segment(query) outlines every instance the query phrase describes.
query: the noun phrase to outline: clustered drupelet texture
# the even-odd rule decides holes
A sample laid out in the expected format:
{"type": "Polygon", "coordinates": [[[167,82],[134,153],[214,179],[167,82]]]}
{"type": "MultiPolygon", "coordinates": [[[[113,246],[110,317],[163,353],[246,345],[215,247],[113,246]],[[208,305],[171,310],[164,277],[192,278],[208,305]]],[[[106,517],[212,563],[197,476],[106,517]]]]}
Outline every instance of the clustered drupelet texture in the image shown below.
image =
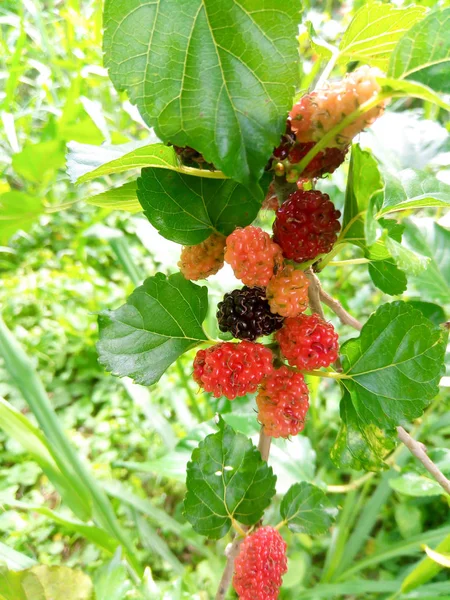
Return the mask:
{"type": "Polygon", "coordinates": [[[289,364],[303,370],[311,370],[320,367],[327,367],[338,359],[338,336],[331,324],[326,322],[316,314],[311,315],[301,315],[297,317],[285,319],[283,328],[275,334],[276,339],[279,344],[282,355],[288,360],[289,364]]]}
{"type": "Polygon", "coordinates": [[[203,242],[197,245],[183,247],[178,264],[181,272],[187,280],[195,280],[204,279],[218,272],[222,267],[224,263],[225,244],[226,238],[219,234],[214,233],[203,242]]]}
{"type": "Polygon", "coordinates": [[[277,600],[282,581],[282,576],[287,572],[286,544],[282,537],[274,528],[267,526],[260,528],[254,533],[245,538],[241,546],[239,554],[235,561],[235,572],[233,580],[234,588],[241,600],[277,600]]]}
{"type": "Polygon", "coordinates": [[[193,379],[207,392],[211,392],[216,398],[224,396],[231,400],[244,395],[255,392],[262,379],[273,370],[272,361],[273,357],[271,351],[263,345],[246,341],[238,343],[223,342],[204,350],[199,350],[194,360],[193,379]]]}
{"type": "Polygon", "coordinates": [[[302,270],[296,269],[291,265],[287,265],[270,280],[266,290],[266,296],[272,312],[285,317],[295,317],[305,311],[308,305],[308,292],[309,282],[306,276],[302,270]]]}
{"type": "Polygon", "coordinates": [[[297,189],[277,211],[273,229],[275,242],[281,247],[284,257],[300,263],[313,259],[320,255],[330,251],[337,239],[337,233],[340,229],[340,224],[338,220],[340,212],[336,210],[328,195],[316,190],[305,191],[297,189]]]}
{"type": "MultiPolygon", "coordinates": [[[[382,76],[382,72],[376,67],[363,66],[348,74],[341,80],[326,83],[323,88],[303,96],[290,112],[291,126],[298,142],[316,142],[345,118],[356,110],[363,104],[375,96],[380,92],[381,87],[376,78],[382,76]]],[[[361,115],[337,134],[334,139],[330,141],[329,146],[346,147],[356,135],[372,123],[384,112],[385,102],[381,101],[377,105],[361,115]]]]}
{"type": "Polygon", "coordinates": [[[264,427],[264,433],[269,436],[286,438],[292,435],[297,435],[304,427],[306,414],[309,407],[308,396],[308,390],[302,374],[294,371],[284,365],[266,377],[260,386],[256,400],[259,411],[258,420],[264,427]]]}
{"type": "Polygon", "coordinates": [[[249,288],[251,287],[244,286],[244,287],[225,294],[223,301],[218,304],[217,316],[219,328],[222,332],[230,332],[235,338],[252,341],[262,336],[266,336],[281,328],[283,321],[283,317],[272,312],[266,297],[264,288],[258,287],[249,288]]]}
{"type": "Polygon", "coordinates": [[[283,263],[282,253],[280,248],[277,244],[273,242],[268,233],[257,227],[253,226],[248,226],[241,229],[237,229],[227,237],[226,244],[225,261],[230,264],[234,272],[235,276],[248,286],[260,286],[265,287],[271,278],[281,267],[283,263]]]}

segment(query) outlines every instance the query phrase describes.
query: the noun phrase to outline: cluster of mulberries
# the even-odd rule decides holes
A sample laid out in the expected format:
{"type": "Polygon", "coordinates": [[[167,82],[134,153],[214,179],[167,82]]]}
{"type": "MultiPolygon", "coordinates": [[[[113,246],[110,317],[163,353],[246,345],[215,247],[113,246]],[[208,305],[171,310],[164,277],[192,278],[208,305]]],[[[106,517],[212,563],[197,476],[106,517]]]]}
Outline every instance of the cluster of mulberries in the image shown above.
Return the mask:
{"type": "Polygon", "coordinates": [[[383,73],[378,69],[362,66],[338,81],[328,82],[320,89],[305,95],[294,105],[289,114],[286,131],[282,138],[279,146],[275,149],[267,167],[274,170],[276,174],[285,176],[288,181],[296,182],[300,177],[319,178],[335,171],[344,160],[353,138],[376,120],[384,112],[385,102],[381,101],[378,105],[367,111],[341,130],[328,144],[329,145],[318,153],[300,173],[297,166],[321,138],[362,105],[380,92],[381,87],[377,80],[383,73]]]}

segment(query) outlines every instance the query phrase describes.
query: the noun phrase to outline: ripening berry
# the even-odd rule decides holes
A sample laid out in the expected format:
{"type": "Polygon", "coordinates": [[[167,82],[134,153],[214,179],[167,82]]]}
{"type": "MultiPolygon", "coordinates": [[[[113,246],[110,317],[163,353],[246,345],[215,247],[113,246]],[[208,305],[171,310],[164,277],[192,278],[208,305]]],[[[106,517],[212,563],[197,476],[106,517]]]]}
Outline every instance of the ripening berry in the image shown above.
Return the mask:
{"type": "Polygon", "coordinates": [[[275,334],[276,339],[279,344],[282,355],[288,360],[289,364],[303,370],[311,370],[320,367],[327,367],[337,360],[339,347],[338,342],[338,336],[332,325],[320,318],[317,314],[303,315],[297,317],[285,319],[283,328],[275,334]]]}
{"type": "Polygon", "coordinates": [[[223,301],[218,304],[217,316],[219,328],[222,332],[230,332],[235,338],[253,341],[259,337],[268,335],[281,328],[283,321],[282,317],[271,312],[264,289],[260,287],[254,287],[250,288],[245,286],[241,289],[237,289],[225,294],[223,301]]]}
{"type": "MultiPolygon", "coordinates": [[[[299,175],[296,171],[295,166],[305,157],[315,144],[313,141],[309,143],[298,143],[294,146],[289,154],[288,159],[292,166],[291,168],[296,180],[300,175],[311,179],[323,177],[324,175],[333,173],[344,161],[349,148],[349,145],[342,148],[330,147],[332,148],[326,148],[315,156],[302,171],[299,175]]],[[[289,176],[289,167],[286,167],[286,174],[288,181],[293,178],[289,176]]]]}
{"type": "Polygon", "coordinates": [[[282,582],[282,577],[287,571],[286,544],[278,531],[271,527],[267,526],[259,529],[254,533],[245,538],[241,546],[239,554],[235,560],[235,571],[233,581],[233,586],[240,600],[277,600],[282,582]]]}
{"type": "Polygon", "coordinates": [[[258,420],[264,427],[264,433],[269,436],[286,438],[297,434],[303,430],[306,416],[309,406],[308,397],[309,399],[308,388],[301,373],[293,371],[284,365],[266,377],[260,386],[256,400],[259,411],[258,420]]]}
{"type": "Polygon", "coordinates": [[[207,392],[211,392],[216,398],[224,396],[231,400],[244,395],[255,392],[262,379],[272,371],[272,351],[260,344],[243,341],[239,343],[223,342],[204,350],[199,350],[194,360],[193,379],[207,392]]]}
{"type": "Polygon", "coordinates": [[[281,249],[277,244],[273,242],[268,233],[257,227],[252,226],[248,226],[242,229],[237,229],[227,238],[226,243],[225,261],[230,264],[236,277],[242,281],[245,285],[252,286],[260,286],[265,287],[273,275],[281,267],[283,262],[281,249]]]}
{"type": "Polygon", "coordinates": [[[299,269],[295,269],[292,265],[287,265],[272,278],[269,283],[266,290],[266,295],[272,312],[287,317],[295,317],[305,311],[308,305],[308,290],[309,282],[304,272],[299,269]]]}
{"type": "Polygon", "coordinates": [[[224,263],[225,243],[226,238],[220,234],[214,233],[203,242],[197,245],[183,247],[178,265],[185,278],[189,280],[195,280],[204,279],[218,272],[222,267],[224,263]]]}
{"type": "Polygon", "coordinates": [[[276,219],[273,225],[274,239],[281,248],[285,258],[301,263],[315,258],[319,255],[330,251],[337,239],[337,233],[340,229],[340,224],[338,220],[340,212],[336,210],[328,195],[316,190],[305,191],[298,190],[289,196],[288,200],[279,208],[276,214],[276,219]]]}
{"type": "MultiPolygon", "coordinates": [[[[375,96],[380,92],[381,87],[376,78],[384,74],[376,67],[363,66],[348,74],[341,80],[326,83],[323,88],[303,96],[290,112],[291,126],[298,142],[316,142],[343,120],[347,116],[357,110],[361,105],[375,96]]],[[[348,145],[355,136],[372,123],[383,113],[387,101],[381,101],[378,105],[363,114],[337,134],[334,140],[330,141],[330,146],[344,147],[348,145]]]]}

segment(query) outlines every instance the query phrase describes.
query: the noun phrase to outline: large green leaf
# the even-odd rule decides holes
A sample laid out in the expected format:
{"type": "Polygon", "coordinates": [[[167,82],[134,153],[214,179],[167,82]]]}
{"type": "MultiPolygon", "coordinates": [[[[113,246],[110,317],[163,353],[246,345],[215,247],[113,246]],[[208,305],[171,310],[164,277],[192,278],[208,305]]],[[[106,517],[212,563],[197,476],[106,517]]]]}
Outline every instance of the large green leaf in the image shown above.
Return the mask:
{"type": "Polygon", "coordinates": [[[135,289],[125,304],[116,310],[103,311],[99,317],[100,338],[98,343],[99,359],[107,370],[118,376],[130,376],[139,384],[150,385],[158,381],[169,365],[183,353],[207,339],[201,325],[205,318],[208,305],[207,288],[198,286],[187,280],[179,273],[166,277],[162,272],[144,281],[143,285],[135,289]]]}
{"type": "Polygon", "coordinates": [[[428,268],[417,276],[411,279],[420,293],[421,298],[425,300],[437,301],[443,303],[450,303],[450,254],[448,250],[450,246],[450,232],[439,225],[430,217],[406,221],[405,239],[410,247],[421,254],[431,258],[428,268]]]}
{"type": "Polygon", "coordinates": [[[438,392],[438,384],[442,373],[445,348],[448,335],[446,331],[435,326],[418,311],[404,301],[383,305],[373,314],[364,326],[358,338],[351,339],[344,343],[341,349],[343,371],[347,378],[341,381],[361,422],[367,425],[374,425],[382,429],[391,429],[404,421],[419,417],[431,400],[438,392]]]}
{"type": "Polygon", "coordinates": [[[231,180],[215,180],[199,178],[155,169],[143,169],[142,175],[138,180],[138,197],[146,216],[153,226],[166,238],[181,244],[194,245],[203,241],[215,231],[227,235],[238,226],[245,226],[252,222],[256,216],[261,205],[243,185],[231,180]]]}
{"type": "Polygon", "coordinates": [[[21,191],[10,191],[0,195],[0,244],[6,245],[13,234],[20,230],[28,231],[35,222],[43,211],[43,206],[41,198],[29,195],[21,191]]]}
{"type": "Polygon", "coordinates": [[[392,259],[385,260],[380,260],[370,263],[368,267],[369,274],[375,286],[388,295],[399,295],[406,291],[407,287],[407,278],[404,272],[398,268],[392,259]]]}
{"type": "Polygon", "coordinates": [[[446,93],[450,93],[450,81],[448,74],[450,59],[450,37],[448,33],[450,22],[450,8],[440,11],[434,11],[410,29],[399,42],[392,54],[387,75],[400,79],[410,79],[423,84],[437,91],[446,93]]]}
{"type": "Polygon", "coordinates": [[[383,176],[385,183],[385,189],[383,202],[379,209],[378,216],[382,216],[395,211],[407,209],[415,209],[427,207],[450,207],[450,185],[444,183],[438,179],[433,174],[423,171],[416,171],[412,169],[405,169],[395,174],[387,170],[383,170],[383,176]]]}
{"type": "Polygon", "coordinates": [[[316,535],[327,531],[331,525],[334,519],[335,511],[321,489],[315,486],[305,482],[293,484],[284,496],[280,506],[280,513],[282,518],[286,523],[290,530],[296,533],[306,533],[312,535],[316,535]]]}
{"type": "Polygon", "coordinates": [[[424,17],[426,9],[418,6],[410,6],[406,8],[397,8],[391,4],[376,2],[366,2],[356,13],[342,38],[339,48],[342,59],[349,60],[362,61],[371,65],[375,65],[385,70],[389,62],[391,54],[400,38],[418,21],[424,17]]]}
{"type": "Polygon", "coordinates": [[[272,470],[262,458],[258,450],[246,436],[236,432],[220,418],[218,432],[207,436],[194,451],[187,467],[187,492],[184,503],[185,515],[197,532],[214,539],[222,538],[229,530],[234,520],[246,525],[252,525],[258,522],[274,494],[276,478],[273,474],[272,470]]]}
{"type": "Polygon", "coordinates": [[[49,566],[39,565],[16,573],[0,567],[0,600],[61,600],[95,600],[93,585],[89,577],[81,572],[62,566],[49,566]]]}
{"type": "Polygon", "coordinates": [[[163,141],[194,148],[224,173],[246,185],[257,184],[272,149],[278,144],[287,113],[291,106],[297,74],[297,34],[301,5],[299,0],[280,4],[279,0],[243,0],[239,3],[229,0],[193,0],[183,3],[182,10],[178,0],[129,0],[106,0],[104,13],[105,35],[104,39],[105,63],[115,87],[128,92],[132,102],[136,103],[144,120],[155,128],[157,134],[163,141]]]}

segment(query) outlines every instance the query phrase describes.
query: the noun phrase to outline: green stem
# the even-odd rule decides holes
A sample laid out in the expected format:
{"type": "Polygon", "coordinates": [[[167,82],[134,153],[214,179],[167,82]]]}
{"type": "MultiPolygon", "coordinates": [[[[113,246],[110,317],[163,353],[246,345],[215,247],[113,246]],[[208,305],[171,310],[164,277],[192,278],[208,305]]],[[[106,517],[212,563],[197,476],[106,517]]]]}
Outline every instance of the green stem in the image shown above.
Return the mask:
{"type": "Polygon", "coordinates": [[[363,258],[357,258],[353,259],[338,261],[331,261],[327,264],[330,266],[341,266],[354,265],[370,263],[371,262],[369,259],[363,258]]]}
{"type": "Polygon", "coordinates": [[[341,379],[351,379],[351,377],[342,373],[324,371],[316,370],[312,370],[310,371],[300,371],[305,375],[309,375],[313,376],[329,378],[338,380],[341,379]]]}
{"type": "Polygon", "coordinates": [[[315,268],[315,271],[318,272],[322,271],[324,267],[328,265],[337,254],[342,250],[344,245],[347,242],[339,242],[339,240],[338,240],[331,251],[321,260],[315,268]]]}
{"type": "Polygon", "coordinates": [[[327,147],[332,140],[346,127],[351,124],[361,116],[376,106],[385,99],[393,96],[392,92],[383,92],[375,96],[359,106],[360,107],[348,115],[338,124],[325,134],[311,149],[299,163],[297,169],[301,174],[313,158],[320,152],[327,147]]]}
{"type": "Polygon", "coordinates": [[[322,73],[315,87],[315,90],[320,90],[331,74],[334,68],[339,57],[339,52],[335,51],[332,55],[330,59],[322,73]]]}

